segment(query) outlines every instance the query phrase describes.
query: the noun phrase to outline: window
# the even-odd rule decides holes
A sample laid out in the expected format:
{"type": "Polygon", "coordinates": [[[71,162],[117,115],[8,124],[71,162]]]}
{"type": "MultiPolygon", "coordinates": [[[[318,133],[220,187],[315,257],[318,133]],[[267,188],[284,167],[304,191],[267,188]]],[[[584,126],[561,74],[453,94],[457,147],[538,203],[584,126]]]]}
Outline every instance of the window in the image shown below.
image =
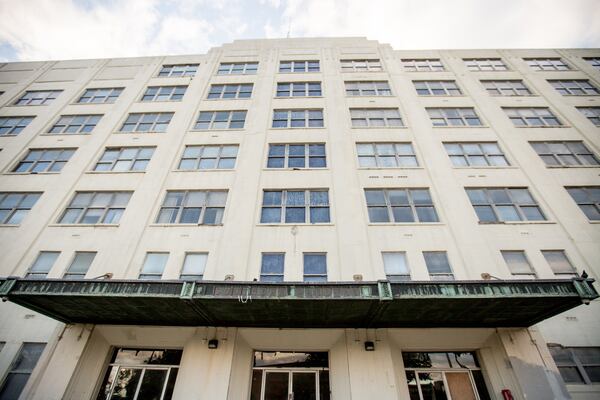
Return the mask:
{"type": "Polygon", "coordinates": [[[47,105],[53,102],[63,90],[49,90],[45,91],[41,90],[39,91],[27,91],[16,101],[15,105],[47,105]]]}
{"type": "Polygon", "coordinates": [[[502,250],[501,253],[510,271],[513,276],[517,276],[529,278],[536,278],[536,273],[532,268],[525,254],[525,251],[520,250],[514,251],[502,250]]]}
{"type": "Polygon", "coordinates": [[[170,253],[148,252],[145,258],[144,263],[140,272],[138,279],[150,280],[157,279],[161,279],[163,273],[170,253]]]}
{"type": "Polygon", "coordinates": [[[549,345],[548,347],[562,377],[565,383],[570,384],[596,384],[600,383],[600,347],[563,347],[559,345],[549,345]]]}
{"type": "Polygon", "coordinates": [[[27,154],[17,165],[11,172],[26,173],[59,172],[61,171],[64,166],[73,154],[76,149],[69,149],[56,148],[52,149],[30,149],[27,154]]]}
{"type": "Polygon", "coordinates": [[[286,73],[293,72],[291,73],[312,72],[320,72],[320,64],[318,60],[313,61],[280,61],[279,72],[282,73],[286,73]]]}
{"type": "Polygon", "coordinates": [[[223,169],[234,169],[238,150],[238,145],[190,145],[185,147],[178,169],[183,170],[223,169]]]}
{"type": "Polygon", "coordinates": [[[413,81],[416,90],[418,95],[423,96],[460,96],[463,94],[455,81],[413,81]]]}
{"type": "Polygon", "coordinates": [[[531,69],[538,71],[563,71],[571,69],[569,65],[565,63],[562,59],[558,58],[525,58],[524,61],[528,64],[531,69]]]}
{"type": "MultiPolygon", "coordinates": [[[[596,126],[600,126],[600,107],[577,107],[578,110],[596,126]]],[[[0,135],[2,131],[2,127],[0,127],[0,135]]],[[[1,126],[1,121],[0,124],[1,126]]]]}
{"type": "Polygon", "coordinates": [[[397,223],[414,222],[439,222],[438,216],[429,192],[428,188],[416,188],[412,189],[402,188],[396,188],[394,189],[365,189],[365,194],[368,210],[369,219],[371,223],[382,223],[393,222],[397,223]]]}
{"type": "Polygon", "coordinates": [[[253,87],[253,83],[247,84],[215,84],[211,85],[210,90],[208,94],[208,99],[233,99],[250,98],[252,93],[253,87]]]}
{"type": "Polygon", "coordinates": [[[473,108],[426,108],[434,127],[441,126],[482,126],[483,124],[473,108]]]}
{"type": "Polygon", "coordinates": [[[398,282],[407,281],[411,280],[410,272],[407,261],[405,252],[382,252],[385,273],[387,278],[391,282],[398,282]]]}
{"type": "Polygon", "coordinates": [[[418,161],[414,149],[411,143],[356,143],[358,158],[360,167],[388,168],[418,167],[418,161]]]}
{"type": "Polygon", "coordinates": [[[84,279],[96,255],[96,252],[76,252],[74,257],[67,271],[64,275],[63,279],[84,279]]]}
{"type": "Polygon", "coordinates": [[[509,221],[541,221],[546,219],[539,206],[527,188],[467,188],[466,191],[478,217],[480,222],[491,222],[495,223],[509,221]]]}
{"type": "Polygon", "coordinates": [[[429,275],[432,280],[455,280],[446,251],[424,251],[423,255],[429,275]]]}
{"type": "Polygon", "coordinates": [[[391,96],[392,94],[388,81],[345,81],[346,96],[391,96]]]}
{"type": "Polygon", "coordinates": [[[41,193],[9,192],[0,192],[0,224],[16,225],[20,224],[29,211],[35,204],[41,195],[41,193]]]}
{"type": "Polygon", "coordinates": [[[179,279],[184,280],[202,280],[204,273],[208,255],[207,253],[186,253],[179,279]]]}
{"type": "Polygon", "coordinates": [[[103,154],[95,166],[93,171],[111,171],[115,172],[138,171],[145,171],[155,149],[154,147],[121,147],[119,148],[106,148],[103,154]]]}
{"type": "Polygon", "coordinates": [[[351,108],[350,111],[352,127],[403,127],[404,125],[399,110],[396,108],[351,108]]]}
{"type": "Polygon", "coordinates": [[[245,121],[247,110],[238,110],[236,111],[201,111],[194,125],[194,129],[199,130],[237,129],[244,129],[245,121]]]}
{"type": "Polygon", "coordinates": [[[36,117],[32,116],[16,116],[12,117],[0,117],[0,136],[15,136],[19,134],[22,130],[26,128],[31,121],[36,117]]]}
{"type": "Polygon", "coordinates": [[[182,350],[162,349],[116,348],[113,353],[100,389],[97,399],[143,400],[147,399],[158,400],[171,400],[177,376],[182,355],[182,350]]]}
{"type": "Polygon", "coordinates": [[[405,368],[405,374],[410,400],[445,400],[451,397],[454,400],[476,399],[483,400],[490,400],[483,374],[475,352],[455,351],[457,352],[402,352],[403,363],[405,368]]]}
{"type": "Polygon", "coordinates": [[[46,345],[45,343],[29,343],[25,342],[22,345],[16,357],[13,361],[0,390],[0,399],[15,399],[19,398],[38,361],[42,354],[46,345]]]}
{"type": "Polygon", "coordinates": [[[508,69],[507,65],[499,58],[472,58],[470,59],[463,59],[464,62],[468,70],[473,71],[507,71],[508,69]]]}
{"type": "Polygon", "coordinates": [[[324,127],[323,113],[323,109],[274,109],[272,128],[296,128],[319,127],[324,127]]]}
{"type": "Polygon", "coordinates": [[[281,82],[277,84],[276,97],[317,97],[322,95],[321,82],[281,82]]]}
{"type": "Polygon", "coordinates": [[[497,142],[453,142],[443,144],[449,156],[453,166],[458,167],[503,166],[508,166],[510,165],[497,142]]]}
{"type": "Polygon", "coordinates": [[[600,70],[600,57],[584,57],[583,59],[588,63],[594,68],[600,70]]]}
{"type": "Polygon", "coordinates": [[[174,114],[173,112],[163,112],[161,113],[130,113],[120,129],[120,132],[165,132],[174,114]]]}
{"type": "Polygon", "coordinates": [[[125,88],[119,87],[121,88],[100,88],[86,89],[82,96],[77,100],[77,103],[93,103],[97,104],[100,103],[111,104],[115,102],[125,88]]]}
{"type": "Polygon", "coordinates": [[[569,95],[574,96],[582,96],[599,95],[600,91],[598,88],[591,84],[589,80],[547,80],[561,95],[565,96],[569,95]]]}
{"type": "Polygon", "coordinates": [[[158,75],[160,77],[184,77],[188,76],[191,77],[195,76],[198,68],[198,64],[182,64],[178,65],[163,65],[158,75]]]}
{"type": "Polygon", "coordinates": [[[429,72],[436,71],[444,71],[445,69],[443,65],[439,59],[401,59],[405,70],[412,72],[421,72],[425,71],[429,72]]]}
{"type": "Polygon", "coordinates": [[[244,75],[255,74],[257,73],[258,66],[258,62],[242,62],[240,63],[220,63],[217,73],[219,75],[235,75],[240,74],[244,75]]]}
{"type": "Polygon", "coordinates": [[[516,107],[514,108],[503,108],[503,109],[509,118],[516,127],[551,127],[562,126],[562,124],[558,118],[551,112],[549,108],[543,107],[532,107],[528,108],[524,107],[516,107]]]}
{"type": "Polygon", "coordinates": [[[564,250],[542,250],[541,252],[544,257],[548,263],[555,275],[559,275],[569,277],[577,277],[578,275],[576,270],[567,257],[564,250]]]}
{"type": "Polygon", "coordinates": [[[58,223],[63,224],[118,224],[131,196],[132,192],[119,192],[99,191],[97,192],[77,192],[63,213],[58,223]]]}
{"type": "Polygon", "coordinates": [[[62,115],[59,119],[50,129],[47,133],[58,134],[83,134],[91,132],[102,117],[102,115],[62,115]]]}
{"type": "Polygon", "coordinates": [[[303,253],[303,282],[327,282],[327,272],[326,253],[303,253]]]}
{"type": "Polygon", "coordinates": [[[167,191],[166,195],[156,220],[156,223],[169,224],[188,224],[211,225],[221,225],[227,197],[228,191],[211,191],[189,190],[187,191],[167,191]]]}
{"type": "Polygon", "coordinates": [[[372,71],[382,71],[383,69],[380,59],[363,59],[361,60],[341,60],[341,66],[342,72],[350,72],[357,71],[355,72],[372,71]]]}
{"type": "Polygon", "coordinates": [[[29,269],[25,277],[27,278],[42,279],[46,278],[48,273],[52,268],[60,253],[56,251],[40,251],[36,259],[29,269]]]}
{"type": "Polygon", "coordinates": [[[263,193],[263,200],[261,214],[261,223],[309,223],[313,224],[318,223],[330,223],[330,217],[329,198],[327,190],[265,190],[263,193]]]}
{"type": "Polygon", "coordinates": [[[586,145],[581,141],[550,141],[546,142],[529,142],[532,147],[548,166],[563,166],[563,167],[584,165],[593,166],[600,165],[600,161],[586,145]]]}
{"type": "Polygon", "coordinates": [[[294,143],[292,144],[270,144],[267,164],[267,168],[326,168],[325,144],[311,143],[294,143]]]}
{"type": "Polygon", "coordinates": [[[284,278],[284,253],[262,253],[260,280],[262,282],[283,282],[284,278]]]}
{"type": "Polygon", "coordinates": [[[495,96],[531,96],[532,93],[522,80],[482,80],[481,82],[483,86],[490,95],[495,96]]]}
{"type": "Polygon", "coordinates": [[[142,102],[152,102],[175,101],[181,101],[187,89],[187,86],[149,86],[144,94],[141,99],[142,102]]]}
{"type": "Polygon", "coordinates": [[[600,221],[600,186],[589,186],[587,187],[566,187],[567,191],[589,220],[594,221],[600,221]]]}

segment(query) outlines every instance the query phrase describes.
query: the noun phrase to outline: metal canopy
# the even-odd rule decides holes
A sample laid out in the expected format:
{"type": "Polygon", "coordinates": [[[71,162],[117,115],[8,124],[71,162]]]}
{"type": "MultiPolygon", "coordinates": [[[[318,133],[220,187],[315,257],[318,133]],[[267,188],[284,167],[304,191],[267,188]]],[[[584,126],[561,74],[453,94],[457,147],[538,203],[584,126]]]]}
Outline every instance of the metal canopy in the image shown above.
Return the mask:
{"type": "Polygon", "coordinates": [[[599,296],[592,285],[593,279],[505,281],[431,281],[392,283],[387,281],[340,283],[274,283],[248,282],[112,280],[71,280],[0,278],[0,297],[65,323],[82,323],[128,325],[215,326],[296,328],[387,327],[526,327],[592,300],[599,296]]]}

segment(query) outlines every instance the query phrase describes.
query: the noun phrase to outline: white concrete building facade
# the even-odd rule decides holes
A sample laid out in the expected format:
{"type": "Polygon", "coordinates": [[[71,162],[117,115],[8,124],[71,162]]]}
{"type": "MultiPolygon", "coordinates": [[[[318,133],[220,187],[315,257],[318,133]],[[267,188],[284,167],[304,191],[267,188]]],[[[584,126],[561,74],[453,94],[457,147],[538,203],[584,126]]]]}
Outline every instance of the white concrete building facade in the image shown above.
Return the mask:
{"type": "Polygon", "coordinates": [[[600,399],[600,303],[593,282],[600,274],[600,49],[443,50],[401,51],[365,38],[238,40],[202,55],[12,63],[0,64],[0,390],[0,399],[223,399],[231,400],[426,399],[600,399]]]}

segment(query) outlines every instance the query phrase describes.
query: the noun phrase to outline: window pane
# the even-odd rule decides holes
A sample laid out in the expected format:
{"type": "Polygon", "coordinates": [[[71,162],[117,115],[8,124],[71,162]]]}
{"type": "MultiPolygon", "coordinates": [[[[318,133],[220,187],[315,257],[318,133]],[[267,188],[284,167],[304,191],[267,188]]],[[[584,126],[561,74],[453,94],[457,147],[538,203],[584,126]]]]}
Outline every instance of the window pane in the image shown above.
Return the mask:
{"type": "Polygon", "coordinates": [[[262,257],[261,274],[283,274],[284,262],[284,254],[263,254],[262,257]]]}
{"type": "Polygon", "coordinates": [[[385,273],[388,275],[409,275],[409,271],[408,266],[406,259],[406,254],[403,252],[386,252],[382,253],[383,257],[385,273]]]}
{"type": "Polygon", "coordinates": [[[533,274],[534,272],[525,255],[524,251],[501,251],[503,257],[509,269],[512,274],[533,274]]]}
{"type": "Polygon", "coordinates": [[[424,257],[426,264],[429,273],[452,273],[450,266],[447,256],[446,252],[423,252],[424,257]]]}
{"type": "Polygon", "coordinates": [[[198,275],[203,275],[207,259],[207,254],[186,254],[184,262],[182,269],[181,274],[198,275]]]}
{"type": "Polygon", "coordinates": [[[165,266],[169,255],[168,253],[147,253],[142,272],[147,274],[149,273],[153,274],[162,275],[165,266]]]}
{"type": "Polygon", "coordinates": [[[323,254],[304,254],[304,274],[327,274],[326,261],[326,256],[323,254]]]}

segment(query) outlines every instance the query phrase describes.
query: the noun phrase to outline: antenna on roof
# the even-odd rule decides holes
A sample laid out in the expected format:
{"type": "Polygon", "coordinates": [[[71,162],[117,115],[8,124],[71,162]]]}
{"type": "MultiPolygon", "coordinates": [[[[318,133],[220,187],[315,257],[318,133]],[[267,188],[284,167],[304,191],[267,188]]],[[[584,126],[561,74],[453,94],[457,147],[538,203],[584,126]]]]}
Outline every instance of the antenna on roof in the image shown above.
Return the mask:
{"type": "Polygon", "coordinates": [[[291,18],[288,18],[288,29],[286,38],[290,38],[291,24],[291,18]]]}

